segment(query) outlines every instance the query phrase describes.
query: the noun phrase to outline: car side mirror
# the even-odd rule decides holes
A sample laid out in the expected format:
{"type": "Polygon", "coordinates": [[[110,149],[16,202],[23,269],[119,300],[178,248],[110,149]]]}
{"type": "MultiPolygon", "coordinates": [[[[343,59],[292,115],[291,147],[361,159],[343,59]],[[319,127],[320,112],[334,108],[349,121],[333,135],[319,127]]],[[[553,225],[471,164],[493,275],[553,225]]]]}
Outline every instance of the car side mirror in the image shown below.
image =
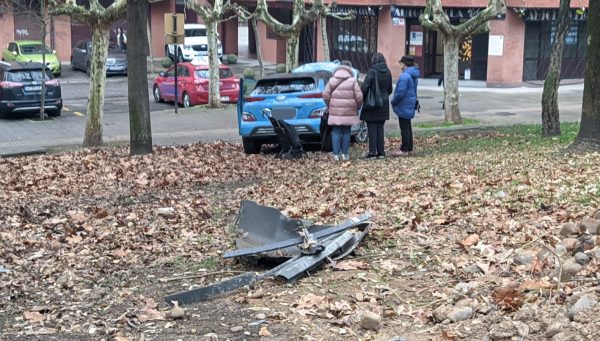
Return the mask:
{"type": "Polygon", "coordinates": [[[159,74],[159,76],[164,77],[165,77],[165,72],[163,71],[162,70],[159,74]]]}

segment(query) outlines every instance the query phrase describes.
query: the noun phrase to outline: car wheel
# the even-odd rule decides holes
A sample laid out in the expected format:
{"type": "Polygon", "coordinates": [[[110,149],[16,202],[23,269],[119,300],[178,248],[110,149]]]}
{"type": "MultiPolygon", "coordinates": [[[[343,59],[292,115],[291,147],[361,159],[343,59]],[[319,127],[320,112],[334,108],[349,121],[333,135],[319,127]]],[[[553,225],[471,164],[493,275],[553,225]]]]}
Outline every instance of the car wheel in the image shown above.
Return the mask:
{"type": "Polygon", "coordinates": [[[86,74],[89,76],[91,76],[91,66],[88,62],[86,68],[86,74]]]}
{"type": "Polygon", "coordinates": [[[58,73],[53,77],[57,78],[61,77],[61,72],[58,73]]]}
{"type": "Polygon", "coordinates": [[[71,67],[72,71],[76,71],[76,68],[72,58],[71,57],[70,64],[71,62],[71,67]]]}
{"type": "Polygon", "coordinates": [[[362,143],[364,143],[368,141],[368,131],[366,122],[362,121],[361,121],[360,125],[360,129],[358,132],[354,137],[355,142],[362,143]]]}
{"type": "Polygon", "coordinates": [[[178,53],[178,57],[177,55],[178,61],[178,63],[180,63],[184,62],[183,55],[182,51],[179,48],[178,53]]]}
{"type": "Polygon", "coordinates": [[[188,108],[192,106],[190,97],[188,93],[186,92],[184,92],[182,98],[182,103],[184,108],[188,108]]]}
{"type": "Polygon", "coordinates": [[[48,116],[55,117],[61,116],[61,111],[59,110],[55,110],[57,111],[52,111],[48,112],[48,116]]]}
{"type": "Polygon", "coordinates": [[[162,97],[161,99],[161,94],[160,90],[158,86],[154,86],[153,91],[154,99],[156,103],[162,103],[163,101],[162,97]]]}
{"type": "Polygon", "coordinates": [[[243,137],[242,139],[244,152],[247,154],[259,154],[261,150],[263,144],[259,142],[254,139],[248,138],[243,137]]]}

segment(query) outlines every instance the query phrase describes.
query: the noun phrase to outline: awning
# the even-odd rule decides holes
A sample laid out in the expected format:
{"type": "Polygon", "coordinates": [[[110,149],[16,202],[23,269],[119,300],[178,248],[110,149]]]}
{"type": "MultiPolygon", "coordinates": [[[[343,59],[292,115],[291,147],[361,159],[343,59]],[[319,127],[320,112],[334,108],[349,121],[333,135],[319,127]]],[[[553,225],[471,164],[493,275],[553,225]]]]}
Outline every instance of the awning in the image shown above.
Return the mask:
{"type": "MultiPolygon", "coordinates": [[[[470,19],[485,8],[444,8],[444,12],[448,15],[451,20],[470,19]]],[[[424,7],[407,7],[391,6],[391,15],[393,19],[395,17],[400,18],[418,18],[424,11],[424,7]]]]}
{"type": "MultiPolygon", "coordinates": [[[[548,9],[526,8],[513,8],[513,10],[522,16],[525,21],[553,21],[557,20],[558,16],[558,9],[548,9]]],[[[582,21],[587,20],[587,10],[581,13],[580,10],[572,9],[570,13],[571,20],[576,21],[582,21]]]]}
{"type": "Polygon", "coordinates": [[[346,13],[350,11],[353,11],[356,15],[365,16],[373,16],[377,17],[378,15],[378,7],[366,6],[354,6],[342,5],[338,5],[333,9],[332,13],[346,13]]]}

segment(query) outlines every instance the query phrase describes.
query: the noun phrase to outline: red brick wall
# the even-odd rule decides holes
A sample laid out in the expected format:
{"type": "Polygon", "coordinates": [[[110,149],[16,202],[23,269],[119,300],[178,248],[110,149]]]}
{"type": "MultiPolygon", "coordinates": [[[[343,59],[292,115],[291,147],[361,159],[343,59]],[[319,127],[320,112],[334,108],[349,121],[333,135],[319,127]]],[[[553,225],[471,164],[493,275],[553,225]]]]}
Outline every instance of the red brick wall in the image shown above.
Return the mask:
{"type": "Polygon", "coordinates": [[[286,59],[285,52],[285,39],[271,39],[267,38],[267,29],[264,23],[259,21],[257,24],[259,33],[259,37],[261,46],[261,53],[263,61],[271,63],[285,63],[286,59]]]}
{"type": "Polygon", "coordinates": [[[377,42],[378,52],[382,53],[385,57],[394,79],[400,76],[400,66],[398,62],[405,53],[406,23],[402,26],[393,26],[390,10],[390,7],[385,7],[379,12],[378,31],[378,40],[377,42]]]}
{"type": "Polygon", "coordinates": [[[488,56],[487,82],[488,86],[518,86],[522,85],[523,68],[524,48],[525,22],[512,11],[507,11],[506,20],[495,20],[491,22],[491,29],[489,35],[500,35],[504,36],[503,56],[488,56]]]}
{"type": "MultiPolygon", "coordinates": [[[[65,62],[70,60],[71,52],[71,19],[66,16],[61,16],[54,19],[54,28],[55,32],[54,41],[54,48],[60,61],[65,62]]],[[[46,41],[48,46],[50,46],[50,38],[48,34],[46,41]]]]}
{"type": "Polygon", "coordinates": [[[8,43],[14,40],[14,19],[11,13],[11,9],[5,3],[4,8],[4,13],[0,17],[0,25],[1,29],[0,36],[0,51],[7,47],[8,43]]]}
{"type": "Polygon", "coordinates": [[[154,58],[161,57],[165,56],[164,44],[165,46],[164,35],[164,13],[173,13],[175,8],[174,1],[163,1],[161,2],[152,3],[150,9],[150,19],[151,33],[152,39],[151,46],[154,58]]]}
{"type": "Polygon", "coordinates": [[[220,39],[223,45],[223,54],[238,54],[238,19],[233,19],[222,23],[221,28],[220,39]]]}

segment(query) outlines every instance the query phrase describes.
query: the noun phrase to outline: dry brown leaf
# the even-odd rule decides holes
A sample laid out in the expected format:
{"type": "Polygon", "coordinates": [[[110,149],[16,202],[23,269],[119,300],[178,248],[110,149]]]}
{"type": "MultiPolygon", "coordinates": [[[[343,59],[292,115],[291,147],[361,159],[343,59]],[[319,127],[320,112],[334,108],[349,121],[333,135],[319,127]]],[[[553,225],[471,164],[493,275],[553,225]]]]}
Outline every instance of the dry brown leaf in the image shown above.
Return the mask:
{"type": "Polygon", "coordinates": [[[477,234],[471,234],[464,240],[460,243],[465,247],[469,247],[475,245],[479,240],[479,235],[477,234]]]}
{"type": "Polygon", "coordinates": [[[346,261],[341,261],[337,263],[334,267],[334,269],[343,271],[346,270],[355,270],[359,269],[362,270],[366,270],[370,268],[369,263],[363,261],[349,260],[344,260],[346,261]]]}
{"type": "Polygon", "coordinates": [[[261,336],[272,336],[271,332],[267,329],[267,326],[262,326],[259,331],[258,335],[261,336]]]}
{"type": "Polygon", "coordinates": [[[36,323],[44,321],[46,317],[38,311],[24,311],[23,314],[24,318],[29,321],[33,323],[36,323]]]}
{"type": "Polygon", "coordinates": [[[497,289],[492,292],[492,297],[496,303],[504,310],[509,311],[515,311],[519,309],[525,301],[525,298],[522,291],[515,285],[508,285],[510,286],[502,287],[497,289]]]}

